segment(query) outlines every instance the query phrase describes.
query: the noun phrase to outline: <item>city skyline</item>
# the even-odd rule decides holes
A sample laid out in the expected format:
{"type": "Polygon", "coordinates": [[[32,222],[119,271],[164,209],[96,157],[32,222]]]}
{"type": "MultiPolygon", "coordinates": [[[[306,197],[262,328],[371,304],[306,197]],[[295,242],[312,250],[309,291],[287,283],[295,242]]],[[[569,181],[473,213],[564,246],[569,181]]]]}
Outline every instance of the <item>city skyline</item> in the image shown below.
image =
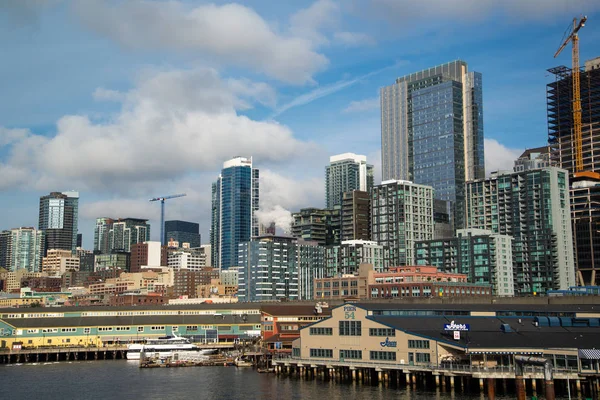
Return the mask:
{"type": "Polygon", "coordinates": [[[6,205],[2,215],[3,229],[38,225],[32,212],[36,199],[50,191],[75,189],[82,193],[79,222],[85,248],[92,248],[95,219],[107,215],[147,217],[158,228],[159,211],[145,200],[163,192],[186,192],[189,196],[168,208],[166,219],[182,219],[200,223],[201,234],[207,239],[210,222],[210,183],[223,161],[240,153],[253,156],[264,180],[260,193],[265,214],[276,215],[281,208],[294,212],[304,207],[323,206],[322,172],[329,156],[346,152],[364,153],[375,166],[375,181],[380,182],[380,119],[377,98],[379,89],[401,76],[459,58],[483,74],[486,162],[508,168],[524,148],[543,146],[547,141],[545,85],[553,79],[545,70],[571,61],[566,52],[557,59],[552,58],[571,16],[587,13],[589,22],[581,33],[581,62],[595,56],[593,45],[600,37],[600,24],[596,23],[600,5],[584,0],[564,4],[552,1],[541,14],[536,7],[510,2],[506,5],[477,8],[458,14],[462,1],[450,10],[444,6],[426,14],[407,3],[402,8],[381,0],[370,4],[370,13],[361,13],[367,2],[350,6],[332,0],[273,6],[259,0],[230,6],[173,2],[171,10],[154,1],[151,15],[186,33],[204,32],[207,38],[221,33],[177,23],[188,15],[218,15],[224,22],[236,17],[255,25],[263,36],[265,53],[241,54],[234,59],[226,55],[234,48],[255,49],[252,40],[233,33],[228,43],[210,45],[197,41],[178,45],[169,37],[159,40],[154,31],[136,23],[129,32],[107,32],[106,19],[128,17],[138,6],[121,7],[92,2],[87,7],[66,1],[22,8],[19,2],[0,8],[3,36],[7,43],[7,72],[18,78],[7,83],[1,114],[0,168],[7,172],[0,177],[0,201],[6,205]],[[410,33],[380,17],[386,14],[406,23],[408,16],[417,23],[427,16],[428,27],[410,33]],[[159,127],[163,115],[171,115],[182,124],[167,135],[159,127]],[[288,46],[289,53],[278,65],[271,56],[278,46],[288,46]],[[89,55],[88,59],[74,59],[68,55],[74,51],[89,55]],[[200,125],[214,134],[194,135],[200,125]],[[210,55],[199,60],[191,55],[199,51],[210,55]],[[254,140],[247,140],[247,131],[260,133],[254,140]],[[227,139],[234,146],[225,146],[215,138],[227,139]],[[53,99],[39,108],[39,98],[53,99]],[[142,150],[148,162],[137,162],[142,150]]]}

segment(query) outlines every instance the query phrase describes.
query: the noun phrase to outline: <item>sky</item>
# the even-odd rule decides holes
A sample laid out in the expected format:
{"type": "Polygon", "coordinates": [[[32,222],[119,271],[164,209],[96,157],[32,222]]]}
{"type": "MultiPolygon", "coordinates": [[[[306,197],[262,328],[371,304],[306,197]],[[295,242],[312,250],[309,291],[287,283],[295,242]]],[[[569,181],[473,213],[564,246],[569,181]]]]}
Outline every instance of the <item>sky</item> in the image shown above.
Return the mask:
{"type": "Polygon", "coordinates": [[[79,190],[80,196],[79,230],[86,248],[93,248],[93,229],[96,217],[133,217],[150,219],[153,240],[159,240],[160,204],[147,202],[151,198],[184,192],[188,196],[166,201],[166,219],[181,219],[200,223],[203,244],[209,241],[211,183],[216,179],[224,161],[235,156],[252,156],[255,167],[260,168],[261,220],[288,224],[290,211],[324,206],[324,169],[331,155],[349,152],[364,154],[375,167],[376,181],[381,179],[379,88],[393,83],[397,77],[457,59],[467,61],[469,69],[483,73],[484,124],[486,172],[512,168],[513,160],[526,148],[542,146],[547,142],[545,85],[554,79],[546,69],[571,63],[571,47],[553,59],[574,16],[587,15],[588,21],[580,33],[581,62],[600,55],[600,1],[594,0],[341,0],[293,1],[249,0],[238,3],[220,1],[4,0],[0,2],[0,88],[0,229],[37,225],[39,197],[53,191],[79,190]]]}

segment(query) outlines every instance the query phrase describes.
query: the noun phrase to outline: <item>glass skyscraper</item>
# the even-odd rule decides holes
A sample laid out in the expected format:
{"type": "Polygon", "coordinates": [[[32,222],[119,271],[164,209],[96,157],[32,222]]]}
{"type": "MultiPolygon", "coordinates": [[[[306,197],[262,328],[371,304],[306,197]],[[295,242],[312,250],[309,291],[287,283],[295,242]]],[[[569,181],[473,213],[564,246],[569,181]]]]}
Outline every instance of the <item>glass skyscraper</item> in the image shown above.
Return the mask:
{"type": "Polygon", "coordinates": [[[54,249],[70,250],[74,253],[77,247],[78,219],[78,212],[79,192],[53,192],[40,198],[39,209],[39,221],[38,228],[44,232],[45,241],[44,252],[54,249]]]}
{"type": "Polygon", "coordinates": [[[464,185],[466,181],[484,178],[483,118],[481,73],[469,72],[465,61],[454,61],[449,63],[398,78],[395,84],[381,89],[381,127],[383,180],[398,179],[431,186],[435,189],[435,198],[453,203],[453,225],[458,228],[464,226],[464,185]]]}
{"type": "Polygon", "coordinates": [[[259,233],[259,225],[255,213],[259,207],[259,170],[252,167],[252,158],[236,157],[224,163],[221,174],[212,186],[212,216],[210,236],[213,266],[226,269],[237,264],[238,244],[250,241],[252,237],[257,237],[259,233]]]}
{"type": "Polygon", "coordinates": [[[178,242],[180,247],[182,247],[184,243],[189,243],[190,248],[200,248],[201,236],[199,232],[199,224],[197,223],[178,220],[172,220],[170,221],[165,221],[165,233],[164,242],[167,243],[172,239],[178,242]]]}

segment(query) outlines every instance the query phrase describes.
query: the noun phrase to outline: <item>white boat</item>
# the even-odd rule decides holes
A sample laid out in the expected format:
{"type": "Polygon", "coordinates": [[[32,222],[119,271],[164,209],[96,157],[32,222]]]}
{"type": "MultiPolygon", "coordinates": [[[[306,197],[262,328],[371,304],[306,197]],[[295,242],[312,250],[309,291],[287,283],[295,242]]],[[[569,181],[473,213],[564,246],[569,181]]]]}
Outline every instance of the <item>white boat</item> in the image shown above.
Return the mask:
{"type": "Polygon", "coordinates": [[[163,337],[155,339],[146,339],[145,343],[141,343],[129,344],[127,350],[127,360],[139,360],[141,352],[142,352],[155,357],[164,358],[172,356],[176,353],[187,352],[196,352],[200,355],[216,353],[217,349],[201,348],[191,343],[189,339],[177,336],[170,337],[163,337]]]}

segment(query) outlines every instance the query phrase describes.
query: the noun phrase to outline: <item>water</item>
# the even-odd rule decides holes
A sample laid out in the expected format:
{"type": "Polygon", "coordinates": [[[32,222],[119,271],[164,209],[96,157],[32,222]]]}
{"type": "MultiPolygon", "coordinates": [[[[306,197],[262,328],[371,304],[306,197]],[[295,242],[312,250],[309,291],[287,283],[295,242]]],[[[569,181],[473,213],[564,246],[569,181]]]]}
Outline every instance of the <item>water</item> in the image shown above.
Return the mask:
{"type": "MultiPolygon", "coordinates": [[[[458,391],[453,394],[411,389],[368,385],[282,377],[271,374],[259,374],[250,368],[222,367],[205,367],[140,369],[136,361],[101,361],[70,362],[11,365],[0,366],[0,399],[18,400],[22,399],[41,398],[45,400],[88,399],[182,400],[187,399],[201,400],[206,399],[264,399],[268,400],[289,399],[309,400],[390,399],[420,400],[431,399],[485,399],[481,394],[468,396],[458,391]]],[[[496,396],[499,400],[515,397],[496,396]]]]}

